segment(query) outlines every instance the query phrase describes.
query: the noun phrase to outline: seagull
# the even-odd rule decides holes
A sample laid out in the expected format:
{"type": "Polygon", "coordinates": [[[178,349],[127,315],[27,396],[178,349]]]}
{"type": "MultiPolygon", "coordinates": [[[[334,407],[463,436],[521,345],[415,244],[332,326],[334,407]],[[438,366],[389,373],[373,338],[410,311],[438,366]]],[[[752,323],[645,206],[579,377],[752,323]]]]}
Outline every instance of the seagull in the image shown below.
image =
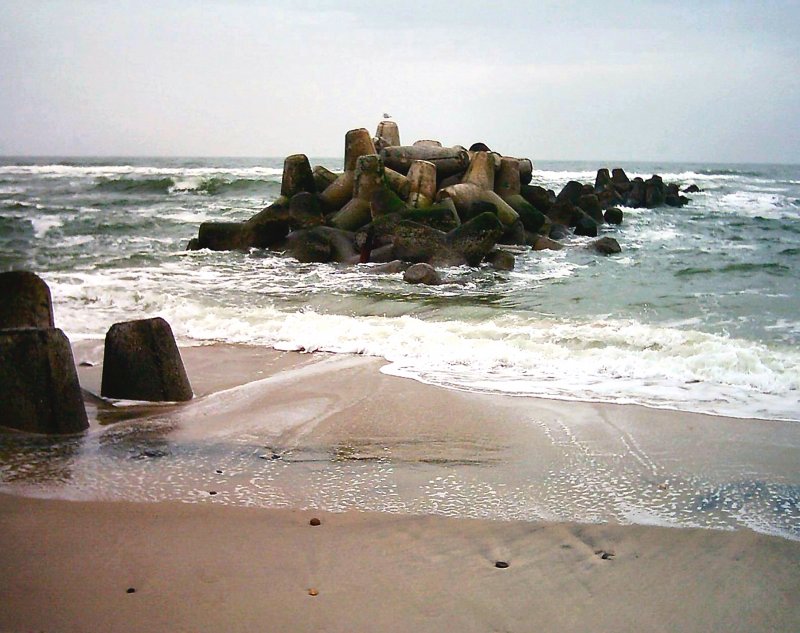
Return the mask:
{"type": "Polygon", "coordinates": [[[391,115],[385,112],[383,113],[383,117],[384,119],[388,119],[392,118],[391,115]]]}

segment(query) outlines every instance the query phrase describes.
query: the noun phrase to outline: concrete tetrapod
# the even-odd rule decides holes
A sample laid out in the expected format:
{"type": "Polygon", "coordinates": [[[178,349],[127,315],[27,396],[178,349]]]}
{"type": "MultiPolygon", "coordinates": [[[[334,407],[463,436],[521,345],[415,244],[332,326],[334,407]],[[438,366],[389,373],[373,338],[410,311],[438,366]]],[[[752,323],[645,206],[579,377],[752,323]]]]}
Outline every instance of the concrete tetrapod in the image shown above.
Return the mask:
{"type": "Polygon", "coordinates": [[[408,146],[388,147],[381,150],[381,156],[386,166],[403,174],[407,174],[412,163],[417,160],[429,161],[435,165],[437,170],[437,177],[441,179],[453,174],[459,173],[467,169],[469,165],[469,153],[463,148],[459,147],[447,148],[425,145],[416,145],[408,146]]]}
{"type": "Polygon", "coordinates": [[[31,327],[36,328],[54,328],[53,310],[50,290],[46,283],[34,273],[27,271],[12,271],[0,274],[0,324],[0,329],[23,328],[31,327]]]}
{"type": "Polygon", "coordinates": [[[163,318],[153,318],[116,323],[108,330],[105,341],[101,395],[109,398],[149,401],[187,401],[193,397],[192,389],[170,326],[163,318]]]}
{"type": "Polygon", "coordinates": [[[60,329],[32,329],[5,330],[0,332],[0,426],[27,432],[53,434],[68,434],[83,431],[89,426],[70,344],[67,338],[60,329]]]}
{"type": "Polygon", "coordinates": [[[410,206],[417,208],[423,208],[431,206],[436,195],[437,173],[435,165],[431,161],[416,160],[411,163],[408,173],[408,179],[410,183],[410,192],[408,200],[410,206]]]}
{"type": "Polygon", "coordinates": [[[341,230],[354,231],[372,220],[370,202],[374,193],[386,187],[383,162],[378,154],[371,154],[358,157],[355,173],[355,182],[352,199],[334,215],[330,219],[330,225],[341,230]]]}

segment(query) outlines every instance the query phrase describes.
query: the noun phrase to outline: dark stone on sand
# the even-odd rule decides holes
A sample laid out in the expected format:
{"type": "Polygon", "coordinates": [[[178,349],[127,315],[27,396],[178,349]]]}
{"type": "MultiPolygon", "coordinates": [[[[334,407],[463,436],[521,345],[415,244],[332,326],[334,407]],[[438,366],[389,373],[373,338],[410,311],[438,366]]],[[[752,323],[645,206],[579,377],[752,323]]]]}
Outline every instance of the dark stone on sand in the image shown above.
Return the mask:
{"type": "Polygon", "coordinates": [[[214,473],[219,474],[223,474],[223,470],[219,469],[218,469],[214,471],[216,472],[214,473]]]}
{"type": "Polygon", "coordinates": [[[509,567],[510,566],[508,562],[502,561],[496,561],[495,566],[496,568],[501,569],[505,569],[509,567]]]}
{"type": "Polygon", "coordinates": [[[621,248],[616,239],[609,237],[603,237],[591,243],[591,247],[596,251],[602,254],[607,255],[616,254],[621,252],[621,248]]]}
{"type": "Polygon", "coordinates": [[[584,193],[582,184],[576,181],[569,181],[556,197],[556,203],[564,202],[568,202],[572,204],[577,204],[580,197],[584,193]]]}
{"type": "Polygon", "coordinates": [[[28,271],[13,271],[0,274],[0,329],[31,328],[54,328],[54,321],[51,295],[48,285],[37,275],[28,271]]]}
{"type": "Polygon", "coordinates": [[[0,425],[25,432],[51,434],[68,434],[81,432],[89,426],[69,340],[61,330],[52,328],[42,329],[25,328],[0,332],[0,425]]]}
{"type": "Polygon", "coordinates": [[[136,589],[132,587],[129,587],[126,591],[127,594],[132,594],[136,592],[136,589]]]}
{"type": "Polygon", "coordinates": [[[312,518],[309,522],[310,525],[313,526],[319,526],[322,524],[321,523],[320,519],[316,518],[312,518]]]}
{"type": "Polygon", "coordinates": [[[593,219],[583,212],[575,224],[574,233],[579,236],[588,236],[593,237],[597,236],[598,230],[598,225],[593,219]]]}
{"type": "Polygon", "coordinates": [[[685,194],[686,193],[698,193],[702,191],[696,184],[691,184],[683,190],[685,194]]]}
{"type": "Polygon", "coordinates": [[[416,263],[408,268],[405,272],[403,278],[406,283],[414,284],[437,285],[441,283],[441,279],[434,267],[426,263],[416,263]]]}
{"type": "Polygon", "coordinates": [[[604,214],[604,219],[606,223],[618,225],[622,223],[623,219],[623,214],[622,210],[616,207],[613,207],[606,210],[604,214]]]}
{"type": "Polygon", "coordinates": [[[218,494],[217,493],[216,491],[215,491],[209,491],[209,495],[213,496],[218,494]]]}
{"type": "Polygon", "coordinates": [[[162,317],[130,321],[113,324],[106,334],[101,392],[102,397],[147,401],[187,401],[193,397],[192,389],[170,326],[162,317]]]}
{"type": "Polygon", "coordinates": [[[514,269],[515,263],[515,258],[513,254],[503,250],[493,250],[485,256],[485,261],[491,265],[495,270],[506,271],[510,271],[514,269]]]}

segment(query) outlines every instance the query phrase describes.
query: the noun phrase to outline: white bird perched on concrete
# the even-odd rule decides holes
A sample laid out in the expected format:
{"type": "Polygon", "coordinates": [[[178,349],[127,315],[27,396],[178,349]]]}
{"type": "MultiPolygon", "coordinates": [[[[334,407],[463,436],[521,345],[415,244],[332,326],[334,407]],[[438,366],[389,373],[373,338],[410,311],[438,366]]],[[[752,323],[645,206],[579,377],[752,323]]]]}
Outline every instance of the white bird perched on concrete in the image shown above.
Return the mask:
{"type": "Polygon", "coordinates": [[[390,114],[384,112],[383,114],[383,118],[385,119],[389,119],[392,118],[390,114]]]}

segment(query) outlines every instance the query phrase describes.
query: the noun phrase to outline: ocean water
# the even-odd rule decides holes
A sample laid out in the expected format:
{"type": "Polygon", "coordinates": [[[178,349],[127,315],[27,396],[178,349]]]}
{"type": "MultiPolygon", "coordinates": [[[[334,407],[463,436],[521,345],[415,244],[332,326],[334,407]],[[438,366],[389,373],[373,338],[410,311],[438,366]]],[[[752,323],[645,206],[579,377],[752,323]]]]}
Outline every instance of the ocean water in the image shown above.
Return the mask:
{"type": "MultiPolygon", "coordinates": [[[[386,372],[458,389],[566,399],[627,403],[732,416],[782,420],[800,420],[800,166],[679,164],[607,164],[534,161],[533,183],[558,190],[571,178],[592,183],[598,166],[624,167],[629,176],[659,174],[668,182],[702,187],[685,208],[627,209],[622,226],[602,226],[602,233],[617,238],[624,252],[603,258],[584,248],[589,238],[570,238],[564,251],[520,252],[513,272],[497,272],[487,267],[444,270],[448,283],[437,287],[409,286],[397,275],[372,275],[369,266],[307,265],[264,250],[247,253],[185,252],[185,246],[204,220],[245,220],[278,196],[283,159],[197,158],[24,158],[0,157],[0,270],[27,269],[38,272],[52,288],[57,323],[72,340],[100,339],[115,321],[160,315],[169,320],[181,344],[250,343],[285,349],[369,354],[389,360],[386,372]]],[[[341,159],[311,159],[311,163],[341,170],[341,159]]]]}
{"type": "MultiPolygon", "coordinates": [[[[661,174],[666,181],[702,187],[685,208],[626,209],[623,225],[601,227],[624,249],[619,256],[602,257],[585,248],[589,238],[569,237],[564,251],[518,252],[514,271],[501,273],[486,267],[445,269],[446,284],[434,287],[407,286],[399,275],[373,274],[369,266],[307,265],[271,252],[187,252],[184,247],[204,220],[245,220],[278,196],[283,159],[171,158],[5,158],[0,158],[0,270],[27,269],[41,274],[52,290],[56,322],[74,342],[101,341],[113,322],[160,315],[169,321],[181,344],[247,343],[287,350],[341,352],[322,362],[348,366],[356,353],[387,359],[384,371],[455,390],[619,403],[761,420],[754,451],[723,452],[726,437],[737,448],[738,420],[721,421],[717,442],[681,451],[692,435],[646,446],[617,422],[599,429],[568,420],[525,420],[550,439],[550,457],[531,455],[507,465],[497,462],[500,446],[431,444],[421,459],[419,446],[382,444],[339,447],[332,454],[304,445],[275,446],[274,429],[233,430],[198,441],[176,437],[174,413],[94,428],[84,436],[70,438],[0,437],[0,489],[17,493],[83,499],[171,500],[334,510],[352,509],[522,520],[607,521],[730,529],[744,527],[800,540],[800,480],[780,466],[797,446],[775,444],[769,420],[800,421],[800,166],[662,164],[534,163],[533,182],[558,191],[569,179],[592,182],[597,168],[623,166],[630,176],[661,174]],[[700,452],[710,459],[695,465],[691,456],[700,452]]],[[[254,390],[247,386],[191,403],[190,415],[216,410],[216,398],[232,398],[246,408],[254,390]]],[[[341,159],[312,159],[312,163],[341,170],[341,159]]]]}

